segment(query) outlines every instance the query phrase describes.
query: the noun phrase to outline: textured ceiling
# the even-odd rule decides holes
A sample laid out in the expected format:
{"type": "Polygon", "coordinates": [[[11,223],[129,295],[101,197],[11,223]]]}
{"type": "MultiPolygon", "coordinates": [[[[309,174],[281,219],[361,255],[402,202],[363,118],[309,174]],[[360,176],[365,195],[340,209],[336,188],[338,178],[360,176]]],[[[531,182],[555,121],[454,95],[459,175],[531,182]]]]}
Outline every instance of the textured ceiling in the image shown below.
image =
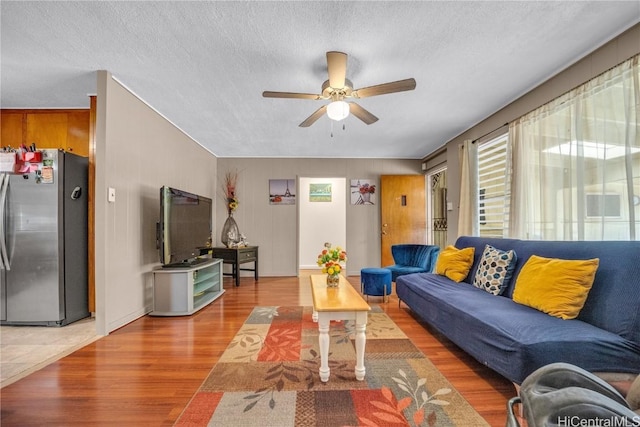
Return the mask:
{"type": "Polygon", "coordinates": [[[176,2],[19,2],[1,1],[1,108],[88,108],[88,94],[96,94],[95,70],[108,69],[118,80],[214,154],[223,157],[290,157],[421,158],[617,35],[640,20],[640,1],[466,2],[452,1],[396,2],[176,2]],[[358,102],[381,120],[368,126],[352,116],[345,120],[346,129],[332,123],[325,115],[308,129],[297,126],[326,101],[262,98],[263,90],[318,93],[327,77],[325,52],[331,49],[348,53],[347,76],[357,88],[413,77],[417,82],[416,90],[363,99],[358,102]]]}

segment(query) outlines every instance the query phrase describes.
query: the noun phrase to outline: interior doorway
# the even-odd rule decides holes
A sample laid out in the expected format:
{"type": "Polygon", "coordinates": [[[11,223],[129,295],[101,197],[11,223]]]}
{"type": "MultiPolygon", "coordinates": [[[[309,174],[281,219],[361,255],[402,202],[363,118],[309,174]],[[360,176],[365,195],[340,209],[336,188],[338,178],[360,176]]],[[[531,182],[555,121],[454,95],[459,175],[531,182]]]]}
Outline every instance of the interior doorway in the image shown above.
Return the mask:
{"type": "Polygon", "coordinates": [[[317,262],[317,257],[327,241],[334,246],[340,246],[346,250],[346,219],[347,185],[346,178],[298,177],[298,273],[302,270],[310,270],[319,269],[317,262]]]}
{"type": "Polygon", "coordinates": [[[427,174],[428,190],[427,198],[428,212],[428,216],[427,243],[436,245],[444,249],[447,243],[447,214],[448,210],[447,195],[447,170],[445,166],[427,174]]]}

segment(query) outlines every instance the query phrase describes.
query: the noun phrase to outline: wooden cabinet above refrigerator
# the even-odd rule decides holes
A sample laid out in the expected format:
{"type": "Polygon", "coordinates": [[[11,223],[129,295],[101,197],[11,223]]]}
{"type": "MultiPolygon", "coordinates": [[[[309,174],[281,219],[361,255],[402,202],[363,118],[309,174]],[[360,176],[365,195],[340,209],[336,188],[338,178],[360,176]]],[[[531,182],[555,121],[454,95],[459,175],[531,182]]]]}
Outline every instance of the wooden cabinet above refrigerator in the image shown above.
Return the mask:
{"type": "Polygon", "coordinates": [[[4,109],[0,111],[1,137],[0,146],[5,147],[10,146],[16,148],[23,144],[29,146],[34,142],[39,150],[47,148],[60,149],[85,157],[89,156],[90,109],[38,110],[24,110],[4,109]]]}

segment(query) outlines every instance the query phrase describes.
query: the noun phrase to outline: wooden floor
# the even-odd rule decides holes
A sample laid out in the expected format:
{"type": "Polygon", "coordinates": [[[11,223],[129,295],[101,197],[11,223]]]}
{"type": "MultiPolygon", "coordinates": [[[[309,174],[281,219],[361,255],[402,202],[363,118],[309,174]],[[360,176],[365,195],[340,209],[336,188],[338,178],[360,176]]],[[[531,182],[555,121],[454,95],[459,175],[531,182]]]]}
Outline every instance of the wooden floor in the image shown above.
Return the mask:
{"type": "MultiPolygon", "coordinates": [[[[233,286],[230,278],[225,278],[226,293],[206,308],[189,317],[143,317],[15,383],[0,389],[1,426],[57,425],[160,426],[173,424],[254,307],[277,305],[311,305],[309,278],[262,278],[255,284],[252,277],[242,278],[240,287],[233,286]]],[[[378,304],[428,357],[462,395],[493,426],[505,426],[506,401],[516,393],[511,383],[477,362],[449,341],[415,319],[405,305],[399,308],[397,297],[392,296],[389,302],[383,304],[380,297],[369,297],[369,304],[378,304]]],[[[350,283],[359,284],[359,277],[349,277],[350,283]]]]}

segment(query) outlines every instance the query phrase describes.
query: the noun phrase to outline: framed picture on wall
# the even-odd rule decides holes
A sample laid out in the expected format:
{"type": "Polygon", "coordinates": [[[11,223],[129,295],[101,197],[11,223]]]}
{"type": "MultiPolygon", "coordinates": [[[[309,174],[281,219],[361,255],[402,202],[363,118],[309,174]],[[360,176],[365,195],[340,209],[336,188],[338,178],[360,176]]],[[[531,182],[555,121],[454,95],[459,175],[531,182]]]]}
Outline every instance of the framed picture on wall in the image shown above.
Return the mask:
{"type": "Polygon", "coordinates": [[[350,183],[350,199],[352,205],[376,205],[376,188],[375,181],[370,179],[352,179],[350,183]]]}
{"type": "Polygon", "coordinates": [[[295,179],[269,179],[269,205],[295,205],[296,201],[296,192],[295,179]]]}
{"type": "Polygon", "coordinates": [[[332,198],[332,187],[331,183],[311,183],[309,189],[309,198],[310,202],[331,202],[332,198]]]}

